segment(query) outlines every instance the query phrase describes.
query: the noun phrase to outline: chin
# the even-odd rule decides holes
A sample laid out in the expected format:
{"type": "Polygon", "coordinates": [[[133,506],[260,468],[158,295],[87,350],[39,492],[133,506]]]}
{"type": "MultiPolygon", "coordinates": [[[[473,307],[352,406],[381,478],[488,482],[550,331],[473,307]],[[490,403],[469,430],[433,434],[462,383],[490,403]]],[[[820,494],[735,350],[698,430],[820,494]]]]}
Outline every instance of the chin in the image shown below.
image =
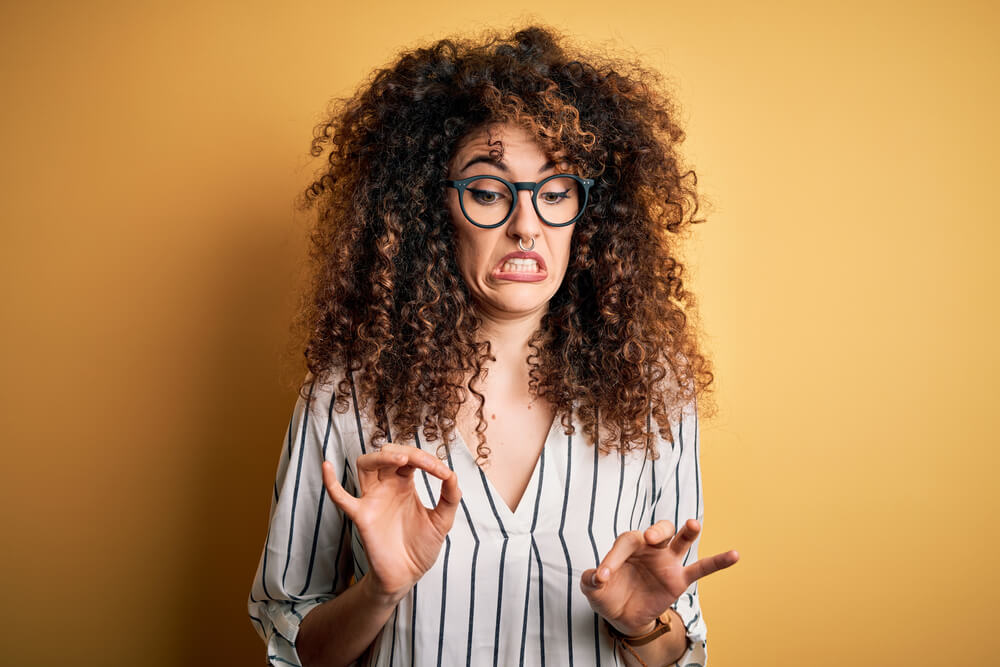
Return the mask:
{"type": "Polygon", "coordinates": [[[473,295],[474,300],[489,310],[512,314],[528,314],[548,307],[548,303],[554,295],[556,290],[550,282],[551,275],[548,280],[537,282],[520,282],[502,281],[496,282],[489,280],[478,282],[479,289],[477,294],[473,295]]]}
{"type": "Polygon", "coordinates": [[[537,294],[521,294],[519,295],[507,294],[500,298],[494,298],[489,300],[491,307],[504,312],[513,313],[528,313],[536,311],[541,308],[546,308],[551,298],[550,294],[541,295],[537,294]]]}

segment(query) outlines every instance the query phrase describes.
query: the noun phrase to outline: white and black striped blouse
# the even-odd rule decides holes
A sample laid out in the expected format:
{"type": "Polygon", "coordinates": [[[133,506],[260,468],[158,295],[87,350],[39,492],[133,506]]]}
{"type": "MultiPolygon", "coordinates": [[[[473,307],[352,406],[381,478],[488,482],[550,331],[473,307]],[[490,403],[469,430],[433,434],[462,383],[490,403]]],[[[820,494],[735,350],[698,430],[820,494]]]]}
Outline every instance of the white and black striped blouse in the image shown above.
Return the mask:
{"type": "MultiPolygon", "coordinates": [[[[508,666],[620,665],[603,625],[578,587],[582,571],[597,566],[621,532],[645,527],[665,517],[678,526],[691,517],[703,521],[696,407],[692,402],[680,424],[673,424],[674,446],[657,436],[660,458],[648,461],[641,453],[601,455],[581,439],[581,423],[574,421],[576,436],[564,435],[558,416],[554,421],[521,502],[512,512],[478,466],[457,433],[446,462],[455,471],[463,494],[458,514],[436,562],[398,606],[375,641],[369,664],[380,666],[508,666]]],[[[309,411],[303,398],[297,400],[278,463],[265,543],[248,599],[249,618],[266,645],[268,665],[300,665],[294,642],[302,619],[314,606],[331,599],[368,570],[365,552],[355,528],[329,499],[322,482],[321,461],[331,460],[344,487],[356,494],[356,458],[370,449],[372,426],[356,406],[342,415],[332,408],[334,385],[311,384],[309,411]]],[[[685,622],[691,647],[678,664],[685,667],[706,665],[706,630],[695,582],[673,607],[685,622]]],[[[414,477],[421,500],[429,507],[437,500],[441,481],[420,471],[414,477]]],[[[697,561],[697,539],[683,562],[697,561]]],[[[420,437],[405,444],[429,447],[420,437]]]]}

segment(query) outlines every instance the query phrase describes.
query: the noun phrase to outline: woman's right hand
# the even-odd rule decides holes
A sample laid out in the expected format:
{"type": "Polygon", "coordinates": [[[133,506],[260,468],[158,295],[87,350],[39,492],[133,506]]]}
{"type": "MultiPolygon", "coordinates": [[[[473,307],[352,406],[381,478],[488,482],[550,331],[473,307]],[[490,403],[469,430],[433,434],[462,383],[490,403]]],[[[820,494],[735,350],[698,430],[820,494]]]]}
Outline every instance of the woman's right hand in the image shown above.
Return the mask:
{"type": "Polygon", "coordinates": [[[439,459],[428,452],[415,447],[388,443],[379,450],[360,456],[356,461],[361,497],[356,497],[346,491],[336,478],[333,466],[328,462],[323,462],[323,480],[330,498],[356,526],[371,568],[360,583],[366,583],[371,592],[393,605],[398,602],[436,561],[446,535],[452,527],[461,495],[455,473],[439,459]],[[442,480],[440,497],[434,509],[426,508],[417,495],[413,477],[418,468],[442,480]]]}

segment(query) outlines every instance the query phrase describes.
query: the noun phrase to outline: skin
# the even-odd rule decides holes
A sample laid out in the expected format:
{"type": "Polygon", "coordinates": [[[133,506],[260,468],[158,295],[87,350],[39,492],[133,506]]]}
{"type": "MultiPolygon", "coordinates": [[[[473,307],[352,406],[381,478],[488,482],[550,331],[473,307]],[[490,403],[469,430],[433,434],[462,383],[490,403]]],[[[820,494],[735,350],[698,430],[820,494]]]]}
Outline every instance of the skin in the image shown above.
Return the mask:
{"type": "Polygon", "coordinates": [[[331,464],[324,461],[322,468],[324,485],[331,499],[356,525],[372,566],[358,582],[336,597],[312,609],[302,620],[296,640],[296,649],[303,666],[339,666],[351,664],[367,650],[400,601],[436,560],[446,534],[452,527],[461,495],[455,474],[436,457],[415,447],[387,444],[378,451],[362,455],[356,460],[361,496],[356,498],[340,485],[331,464]],[[418,468],[442,480],[440,497],[433,510],[424,507],[416,494],[413,475],[418,468]]]}
{"type": "MultiPolygon", "coordinates": [[[[487,337],[499,327],[514,321],[529,322],[537,325],[562,282],[568,265],[571,240],[575,225],[552,227],[543,223],[535,211],[528,191],[519,191],[517,208],[503,227],[482,229],[469,222],[461,212],[458,190],[447,188],[447,204],[456,232],[456,256],[459,270],[480,314],[487,323],[487,337]],[[546,278],[539,282],[518,282],[498,277],[497,264],[506,254],[518,250],[518,239],[528,248],[534,240],[532,251],[541,256],[546,268],[546,278]]],[[[508,124],[489,126],[473,133],[460,142],[450,165],[450,178],[459,179],[476,175],[495,175],[512,181],[539,181],[550,175],[564,172],[565,164],[548,165],[552,162],[524,129],[508,124]],[[503,160],[499,163],[478,162],[463,168],[472,158],[489,155],[492,141],[503,141],[503,160]]]]}
{"type": "MultiPolygon", "coordinates": [[[[455,229],[457,265],[483,322],[482,336],[490,340],[496,361],[486,363],[487,373],[479,389],[486,397],[487,438],[492,453],[482,469],[512,511],[518,506],[555,415],[553,406],[542,398],[528,395],[528,339],[538,327],[551,299],[561,284],[567,269],[574,226],[552,227],[543,223],[534,209],[528,191],[520,191],[516,208],[503,226],[487,230],[471,224],[462,212],[457,189],[446,188],[446,203],[455,229]],[[508,253],[519,251],[518,241],[539,255],[544,266],[544,279],[536,282],[518,282],[502,275],[498,266],[508,253]]],[[[539,181],[552,174],[565,173],[565,165],[547,156],[526,131],[517,126],[493,124],[472,132],[459,143],[449,165],[449,178],[456,179],[481,175],[496,175],[511,181],[539,181]],[[466,166],[473,159],[489,156],[497,141],[503,142],[503,162],[479,162],[466,166]]],[[[475,456],[476,400],[468,400],[459,413],[457,423],[462,439],[475,456]]]]}
{"type": "MultiPolygon", "coordinates": [[[[579,586],[595,611],[623,634],[635,636],[644,634],[656,628],[655,619],[681,596],[694,581],[735,564],[739,558],[738,551],[732,550],[701,559],[687,566],[683,565],[684,556],[701,531],[700,522],[690,518],[676,534],[671,521],[661,520],[643,531],[629,531],[620,535],[597,568],[583,571],[579,586]]],[[[646,664],[670,664],[681,658],[686,650],[686,634],[683,622],[677,613],[670,609],[670,631],[654,641],[633,649],[646,664]]],[[[640,664],[626,653],[626,663],[632,665],[640,664]]]]}
{"type": "MultiPolygon", "coordinates": [[[[449,187],[446,200],[456,232],[456,256],[459,269],[483,321],[482,335],[491,341],[494,356],[481,391],[487,398],[488,411],[503,417],[489,423],[490,461],[483,470],[508,505],[516,509],[553,418],[552,407],[540,398],[528,396],[527,341],[538,326],[568,267],[573,225],[556,229],[541,222],[524,190],[509,221],[499,228],[483,229],[470,224],[460,210],[457,191],[449,187]],[[515,282],[496,275],[499,261],[517,248],[518,239],[538,253],[546,264],[546,278],[537,282],[515,282]]],[[[461,493],[455,474],[433,454],[411,446],[390,443],[357,459],[361,497],[355,497],[341,487],[330,463],[323,463],[323,482],[331,499],[357,526],[371,566],[368,573],[341,595],[311,610],[301,623],[296,647],[304,665],[348,665],[365,651],[403,597],[435,562],[454,520],[461,493]],[[418,468],[442,480],[441,494],[435,509],[425,508],[416,493],[413,474],[418,468]]],[[[692,518],[676,534],[670,521],[660,521],[645,530],[622,533],[597,568],[583,572],[579,586],[595,611],[624,634],[637,635],[653,629],[656,618],[684,593],[692,582],[735,563],[740,558],[736,551],[721,553],[684,566],[682,560],[702,527],[692,518]]],[[[450,179],[494,173],[512,181],[536,181],[561,171],[522,128],[511,125],[491,126],[472,132],[458,146],[449,166],[450,179]],[[470,159],[489,154],[491,140],[503,140],[504,165],[479,163],[463,168],[470,159]]],[[[680,617],[671,610],[671,631],[635,651],[648,664],[668,664],[680,658],[686,650],[686,634],[680,617]]],[[[457,422],[468,447],[475,421],[472,402],[467,400],[457,422]]],[[[629,655],[623,655],[626,664],[639,664],[629,655]]]]}

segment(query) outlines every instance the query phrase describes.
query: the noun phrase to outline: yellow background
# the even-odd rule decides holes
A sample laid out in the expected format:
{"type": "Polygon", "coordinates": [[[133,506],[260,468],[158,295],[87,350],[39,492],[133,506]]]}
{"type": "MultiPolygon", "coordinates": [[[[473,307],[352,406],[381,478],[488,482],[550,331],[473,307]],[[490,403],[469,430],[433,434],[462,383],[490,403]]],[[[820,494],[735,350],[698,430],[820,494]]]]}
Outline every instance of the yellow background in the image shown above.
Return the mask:
{"type": "Polygon", "coordinates": [[[299,363],[285,344],[304,251],[305,220],[293,213],[292,200],[312,174],[307,152],[312,126],[332,96],[348,94],[398,50],[463,29],[533,17],[558,24],[583,39],[634,52],[674,79],[689,134],[685,149],[714,208],[690,245],[691,285],[700,296],[709,350],[717,362],[719,417],[702,425],[706,554],[737,547],[743,560],[701,585],[713,666],[993,664],[1000,652],[997,573],[997,297],[1000,22],[996,3],[552,2],[541,3],[263,3],[5,2],[0,13],[2,381],[2,663],[10,665],[263,665],[263,647],[246,615],[245,602],[264,536],[271,483],[294,396],[288,385],[299,363]]]}

